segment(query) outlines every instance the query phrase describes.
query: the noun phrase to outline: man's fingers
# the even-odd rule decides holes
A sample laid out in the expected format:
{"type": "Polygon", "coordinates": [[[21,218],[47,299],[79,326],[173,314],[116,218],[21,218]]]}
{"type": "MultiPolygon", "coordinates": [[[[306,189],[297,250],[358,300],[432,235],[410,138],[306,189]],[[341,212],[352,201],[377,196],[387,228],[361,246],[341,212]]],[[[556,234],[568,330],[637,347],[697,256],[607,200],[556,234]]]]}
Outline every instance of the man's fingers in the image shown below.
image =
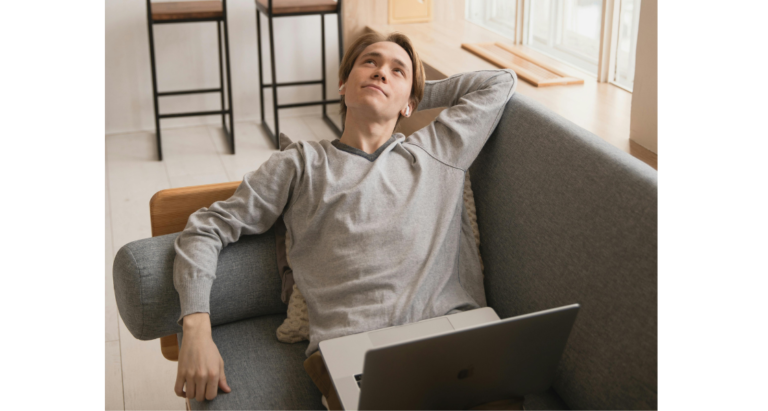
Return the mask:
{"type": "Polygon", "coordinates": [[[182,374],[178,374],[174,389],[176,395],[180,397],[184,397],[183,387],[184,383],[184,378],[182,374]]]}
{"type": "Polygon", "coordinates": [[[186,378],[186,398],[190,399],[195,397],[195,392],[196,384],[193,378],[186,378]]]}
{"type": "Polygon", "coordinates": [[[213,375],[208,378],[206,389],[205,399],[209,400],[213,400],[217,396],[218,392],[218,387],[219,379],[217,375],[213,375]]]}
{"type": "Polygon", "coordinates": [[[202,375],[198,376],[195,382],[195,394],[193,395],[198,402],[204,401],[206,392],[206,386],[208,382],[208,375],[202,375]]]}
{"type": "Polygon", "coordinates": [[[219,385],[226,393],[231,392],[231,388],[229,386],[227,382],[226,377],[224,370],[224,365],[222,361],[220,368],[220,376],[219,385]]]}

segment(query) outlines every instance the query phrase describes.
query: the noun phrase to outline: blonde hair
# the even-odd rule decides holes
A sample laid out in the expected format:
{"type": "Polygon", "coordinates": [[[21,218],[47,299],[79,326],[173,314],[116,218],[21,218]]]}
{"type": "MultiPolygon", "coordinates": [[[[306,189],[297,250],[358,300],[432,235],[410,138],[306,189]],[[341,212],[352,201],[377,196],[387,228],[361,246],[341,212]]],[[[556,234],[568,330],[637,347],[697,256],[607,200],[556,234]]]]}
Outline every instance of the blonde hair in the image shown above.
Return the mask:
{"type": "MultiPolygon", "coordinates": [[[[420,102],[423,98],[426,78],[423,65],[410,40],[406,35],[398,32],[393,32],[385,35],[375,32],[368,32],[359,37],[347,48],[339,68],[339,78],[345,85],[359,55],[369,46],[375,43],[386,41],[390,41],[395,43],[402,47],[408,54],[412,62],[412,88],[408,103],[413,103],[413,109],[410,113],[415,112],[420,102]]],[[[342,123],[342,129],[344,128],[347,109],[345,102],[345,96],[341,94],[340,99],[340,112],[342,123]]],[[[400,113],[394,129],[396,129],[403,117],[400,113]]]]}

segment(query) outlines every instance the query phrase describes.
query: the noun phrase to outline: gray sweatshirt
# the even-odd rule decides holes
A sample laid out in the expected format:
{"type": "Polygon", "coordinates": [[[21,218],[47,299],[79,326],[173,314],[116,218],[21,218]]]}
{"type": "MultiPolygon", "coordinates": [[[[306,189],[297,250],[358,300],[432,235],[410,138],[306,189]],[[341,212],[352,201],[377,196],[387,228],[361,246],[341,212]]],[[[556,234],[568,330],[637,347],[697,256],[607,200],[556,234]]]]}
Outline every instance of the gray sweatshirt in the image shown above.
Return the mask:
{"type": "Polygon", "coordinates": [[[175,243],[174,285],[181,299],[180,326],[185,315],[209,311],[210,294],[220,250],[244,235],[265,233],[282,213],[291,245],[289,254],[295,282],[305,299],[308,307],[310,341],[306,352],[307,358],[317,350],[320,341],[469,310],[486,306],[483,277],[463,197],[464,175],[496,127],[506,105],[516,89],[517,76],[510,68],[460,73],[441,80],[427,81],[418,110],[446,107],[433,122],[407,137],[398,132],[372,154],[336,141],[291,141],[281,132],[281,142],[290,142],[283,151],[276,152],[256,170],[248,173],[232,197],[194,212],[175,243]]]}

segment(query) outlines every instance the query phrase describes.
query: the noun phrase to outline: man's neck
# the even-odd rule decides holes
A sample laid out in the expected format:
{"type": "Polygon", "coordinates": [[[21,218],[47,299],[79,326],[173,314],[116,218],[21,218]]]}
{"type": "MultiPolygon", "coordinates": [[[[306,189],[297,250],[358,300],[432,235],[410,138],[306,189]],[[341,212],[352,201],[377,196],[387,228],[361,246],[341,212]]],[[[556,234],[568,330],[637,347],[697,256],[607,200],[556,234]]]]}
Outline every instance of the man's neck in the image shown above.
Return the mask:
{"type": "Polygon", "coordinates": [[[346,116],[344,132],[340,138],[341,142],[349,146],[357,148],[369,154],[373,153],[387,141],[392,136],[394,127],[397,119],[383,123],[372,121],[356,121],[355,117],[346,116]]]}

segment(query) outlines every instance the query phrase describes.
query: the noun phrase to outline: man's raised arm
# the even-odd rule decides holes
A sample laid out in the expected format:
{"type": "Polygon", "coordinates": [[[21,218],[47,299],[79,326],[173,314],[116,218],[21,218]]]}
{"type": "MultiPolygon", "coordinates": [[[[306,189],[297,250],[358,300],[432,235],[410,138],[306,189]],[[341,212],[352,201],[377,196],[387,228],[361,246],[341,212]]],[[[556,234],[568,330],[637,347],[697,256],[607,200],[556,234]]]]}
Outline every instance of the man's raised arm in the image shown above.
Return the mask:
{"type": "Polygon", "coordinates": [[[440,113],[434,122],[412,134],[406,141],[421,147],[437,158],[445,163],[464,170],[470,166],[499,122],[502,113],[506,105],[516,90],[517,76],[512,69],[494,69],[473,71],[455,74],[445,79],[426,81],[424,96],[416,111],[440,107],[449,107],[440,113]]]}

